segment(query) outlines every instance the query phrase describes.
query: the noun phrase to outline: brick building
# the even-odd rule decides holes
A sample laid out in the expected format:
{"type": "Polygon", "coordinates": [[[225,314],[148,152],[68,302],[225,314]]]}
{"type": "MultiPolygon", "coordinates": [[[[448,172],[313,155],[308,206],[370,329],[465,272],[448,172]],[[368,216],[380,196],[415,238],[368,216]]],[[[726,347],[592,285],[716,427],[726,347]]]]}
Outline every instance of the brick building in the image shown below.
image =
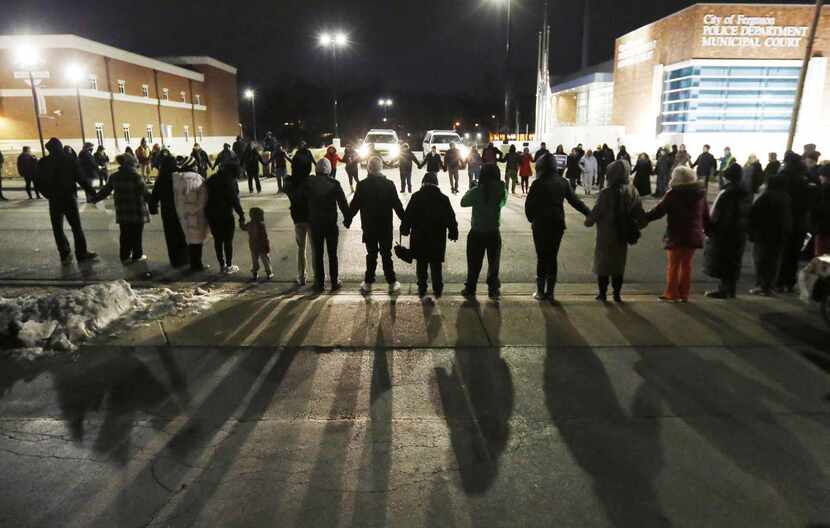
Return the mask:
{"type": "MultiPolygon", "coordinates": [[[[611,144],[626,144],[630,151],[653,153],[659,145],[685,143],[691,152],[698,152],[705,142],[717,150],[730,145],[742,163],[751,152],[764,159],[768,151],[782,152],[785,146],[809,29],[815,9],[814,5],[748,4],[696,4],[622,36],[616,40],[613,64],[612,98],[594,101],[590,113],[611,116],[610,123],[603,124],[604,140],[611,144]]],[[[823,132],[830,123],[830,79],[826,57],[830,51],[830,7],[825,7],[820,16],[812,57],[809,63],[795,144],[816,143],[821,151],[830,152],[830,143],[823,132]]],[[[574,126],[558,118],[548,94],[542,87],[547,80],[540,76],[537,105],[545,119],[536,123],[541,137],[557,135],[557,128],[574,126]]],[[[581,89],[587,93],[595,79],[584,77],[587,82],[581,89]]],[[[594,132],[598,129],[590,123],[583,123],[594,132]]],[[[546,52],[540,45],[540,55],[546,52]]]]}
{"type": "Polygon", "coordinates": [[[35,36],[0,36],[0,148],[6,153],[18,153],[24,144],[40,155],[40,147],[30,76],[34,78],[43,138],[54,136],[78,149],[84,136],[91,143],[104,145],[112,153],[122,152],[127,145],[135,148],[144,136],[150,144],[161,143],[176,153],[188,154],[194,142],[200,142],[208,152],[214,153],[240,133],[236,68],[211,58],[191,56],[153,59],[73,35],[39,35],[35,36]]]}

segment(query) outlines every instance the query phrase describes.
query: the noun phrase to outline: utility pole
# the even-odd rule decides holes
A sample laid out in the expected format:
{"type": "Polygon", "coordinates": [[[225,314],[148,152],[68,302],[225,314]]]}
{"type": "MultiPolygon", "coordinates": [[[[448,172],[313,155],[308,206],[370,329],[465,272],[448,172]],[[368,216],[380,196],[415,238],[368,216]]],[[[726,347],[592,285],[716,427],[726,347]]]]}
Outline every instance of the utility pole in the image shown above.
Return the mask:
{"type": "Polygon", "coordinates": [[[503,128],[506,134],[509,131],[511,118],[511,70],[510,70],[511,56],[511,0],[506,0],[506,28],[505,51],[504,80],[505,85],[504,102],[504,117],[503,128]]]}
{"type": "Polygon", "coordinates": [[[33,104],[37,126],[41,150],[42,157],[45,157],[45,151],[40,114],[40,109],[35,86],[35,82],[33,73],[30,67],[28,72],[31,89],[33,104]]]}
{"type": "Polygon", "coordinates": [[[817,0],[813,20],[810,29],[805,49],[805,53],[800,72],[798,84],[789,131],[786,151],[792,150],[795,135],[802,101],[807,72],[812,53],[818,21],[821,15],[824,0],[817,0]]]}

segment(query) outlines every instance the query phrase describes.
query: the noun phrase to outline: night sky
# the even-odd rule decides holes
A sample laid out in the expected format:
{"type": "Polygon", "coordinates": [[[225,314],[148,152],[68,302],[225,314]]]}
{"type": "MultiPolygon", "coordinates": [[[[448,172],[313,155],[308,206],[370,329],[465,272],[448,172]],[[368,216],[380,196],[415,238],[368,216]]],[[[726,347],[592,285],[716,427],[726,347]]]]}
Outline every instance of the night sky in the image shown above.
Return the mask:
{"type": "MultiPolygon", "coordinates": [[[[400,98],[413,94],[460,94],[487,99],[490,107],[495,105],[504,54],[504,0],[344,0],[339,2],[319,0],[180,1],[54,0],[5,1],[0,27],[3,34],[26,33],[71,33],[150,56],[199,54],[212,56],[238,67],[241,86],[254,86],[264,95],[289,86],[303,86],[310,95],[319,87],[321,95],[330,85],[330,57],[317,46],[317,35],[325,29],[342,29],[350,37],[350,47],[339,54],[338,84],[348,103],[349,94],[364,94],[365,100],[387,94],[400,98]]],[[[591,64],[611,59],[615,37],[696,2],[672,0],[591,0],[591,64]]],[[[544,0],[513,0],[513,74],[527,114],[532,113],[532,95],[535,90],[536,39],[542,20],[544,0]]],[[[567,74],[580,69],[582,2],[577,0],[550,0],[551,40],[551,67],[553,74],[567,74]]],[[[278,111],[264,107],[262,121],[278,111]]],[[[283,112],[272,121],[290,118],[283,112]]],[[[780,1],[756,3],[805,3],[780,1]]]]}

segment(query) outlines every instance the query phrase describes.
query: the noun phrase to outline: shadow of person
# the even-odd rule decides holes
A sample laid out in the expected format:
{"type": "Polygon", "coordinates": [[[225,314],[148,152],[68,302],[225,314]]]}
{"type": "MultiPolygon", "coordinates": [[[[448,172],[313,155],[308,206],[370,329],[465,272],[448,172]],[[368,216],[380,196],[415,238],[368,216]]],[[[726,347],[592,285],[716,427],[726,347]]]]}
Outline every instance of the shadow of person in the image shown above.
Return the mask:
{"type": "Polygon", "coordinates": [[[462,487],[466,494],[479,495],[485,493],[494,483],[499,471],[499,459],[507,447],[510,434],[510,423],[514,402],[514,388],[509,367],[501,357],[499,347],[468,348],[473,334],[483,330],[479,304],[470,300],[462,304],[457,320],[458,344],[455,349],[453,365],[450,371],[443,368],[435,368],[436,381],[444,414],[449,430],[450,440],[458,465],[462,487]]]}
{"type": "Polygon", "coordinates": [[[545,322],[547,349],[544,367],[543,386],[546,404],[550,417],[575,461],[591,476],[594,492],[612,526],[669,526],[670,522],[663,512],[655,488],[655,480],[663,464],[662,451],[659,440],[659,422],[653,418],[659,410],[648,396],[649,388],[642,385],[636,390],[631,411],[626,410],[619,402],[605,366],[570,320],[566,310],[559,306],[539,305],[545,322]],[[567,334],[567,342],[579,345],[564,347],[559,344],[562,334],[567,334]]]}

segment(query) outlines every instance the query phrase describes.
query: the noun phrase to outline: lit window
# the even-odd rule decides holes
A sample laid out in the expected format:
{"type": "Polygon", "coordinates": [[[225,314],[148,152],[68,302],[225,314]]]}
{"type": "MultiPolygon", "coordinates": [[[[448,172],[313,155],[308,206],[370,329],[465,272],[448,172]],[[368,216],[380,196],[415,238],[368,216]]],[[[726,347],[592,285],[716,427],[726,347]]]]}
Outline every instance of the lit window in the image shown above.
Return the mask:
{"type": "Polygon", "coordinates": [[[173,135],[173,129],[172,125],[167,124],[163,124],[162,127],[162,133],[165,139],[172,139],[173,135]]]}
{"type": "Polygon", "coordinates": [[[202,126],[198,126],[197,129],[197,141],[201,143],[202,141],[203,143],[203,128],[202,126]]]}
{"type": "Polygon", "coordinates": [[[186,102],[186,93],[185,91],[181,91],[180,94],[181,102],[186,102]]]}
{"type": "Polygon", "coordinates": [[[189,126],[184,126],[184,134],[185,142],[189,142],[189,126]]]}
{"type": "Polygon", "coordinates": [[[89,88],[92,90],[97,90],[98,88],[97,78],[95,77],[90,77],[89,80],[89,88]]]}
{"type": "Polygon", "coordinates": [[[128,146],[131,142],[130,125],[126,123],[122,125],[123,138],[128,146]]]}
{"type": "Polygon", "coordinates": [[[164,101],[168,101],[169,99],[169,89],[167,88],[163,88],[162,90],[162,94],[161,99],[164,101]]]}
{"type": "Polygon", "coordinates": [[[124,80],[119,80],[117,81],[118,87],[118,93],[123,94],[127,93],[126,92],[126,81],[124,80]]]}
{"type": "Polygon", "coordinates": [[[148,124],[146,127],[146,138],[148,142],[148,143],[152,143],[154,141],[153,132],[153,126],[148,124]]]}
{"type": "Polygon", "coordinates": [[[142,87],[142,93],[143,97],[149,97],[149,87],[147,84],[143,84],[142,87]]]}
{"type": "Polygon", "coordinates": [[[195,104],[200,105],[201,105],[201,98],[200,94],[195,94],[194,96],[195,104]]]}
{"type": "Polygon", "coordinates": [[[104,139],[104,127],[103,123],[96,123],[95,126],[95,131],[98,145],[103,147],[104,139]]]}

